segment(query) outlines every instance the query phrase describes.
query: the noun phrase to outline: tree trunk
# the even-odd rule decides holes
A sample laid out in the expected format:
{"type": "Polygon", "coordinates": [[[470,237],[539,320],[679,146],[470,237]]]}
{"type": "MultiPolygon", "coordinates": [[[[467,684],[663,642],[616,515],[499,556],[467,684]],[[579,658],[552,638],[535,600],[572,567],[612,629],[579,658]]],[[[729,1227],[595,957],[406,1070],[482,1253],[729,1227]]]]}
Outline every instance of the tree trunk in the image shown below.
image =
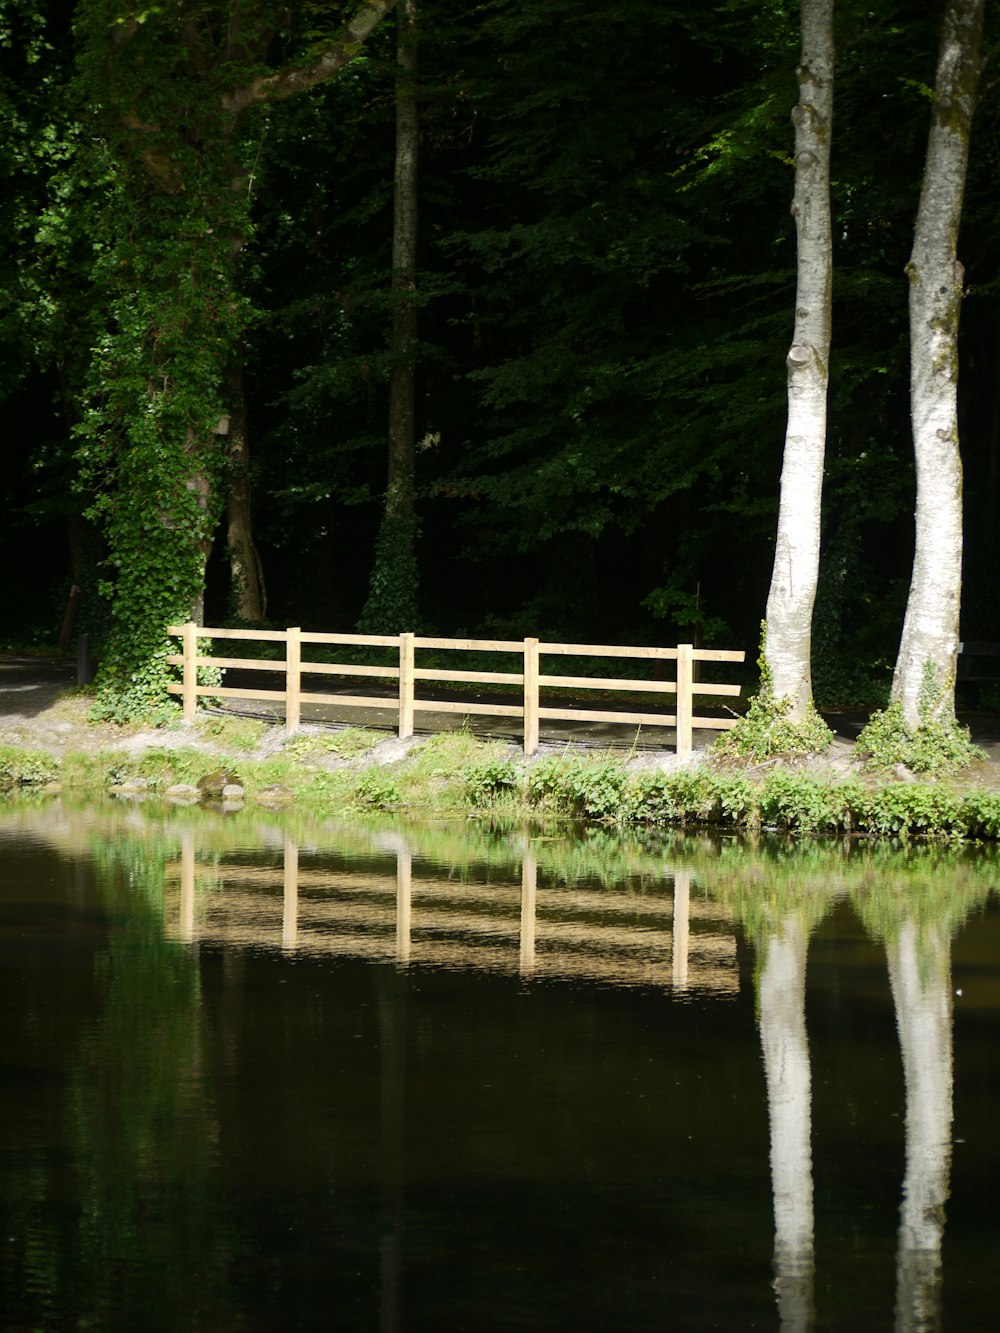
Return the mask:
{"type": "Polygon", "coordinates": [[[834,45],[832,0],[802,0],[801,23],[800,99],[792,114],[795,127],[795,188],[792,208],[797,232],[797,279],[793,341],[787,357],[788,412],[774,564],[766,615],[766,660],[776,698],[790,700],[792,720],[801,720],[812,701],[810,665],[811,625],[818,576],[822,482],[825,447],[829,348],[830,344],[832,250],[829,193],[830,136],[832,127],[834,45]]]}
{"type": "Polygon", "coordinates": [[[391,335],[392,362],[389,386],[387,486],[369,593],[360,624],[367,631],[389,633],[414,628],[417,610],[416,523],[414,505],[416,438],[414,353],[417,333],[417,280],[419,116],[416,87],[417,61],[417,0],[400,0],[397,6],[397,58],[396,129],[392,266],[393,309],[391,335]]]}
{"type": "Polygon", "coordinates": [[[774,1266],[781,1329],[805,1330],[813,1326],[814,1233],[811,1146],[811,1075],[805,1016],[805,980],[808,934],[794,913],[789,915],[768,943],[759,982],[758,996],[760,1033],[767,1088],[771,1148],[770,1153],[775,1228],[774,1266]]]}
{"type": "Polygon", "coordinates": [[[266,618],[266,594],[261,561],[253,537],[251,501],[252,497],[245,392],[242,361],[235,359],[226,372],[225,400],[228,410],[228,432],[225,440],[227,460],[226,491],[227,542],[231,583],[230,587],[231,611],[236,618],[247,623],[260,623],[266,618]]]}
{"type": "Polygon", "coordinates": [[[962,477],[957,418],[957,339],[964,273],[957,259],[957,244],[968,158],[969,135],[980,71],[984,0],[947,0],[935,85],[935,101],[911,258],[908,265],[911,344],[911,415],[917,478],[914,564],[891,698],[901,704],[905,721],[915,728],[925,716],[945,720],[954,716],[954,686],[959,632],[962,550],[962,477]]]}
{"type": "Polygon", "coordinates": [[[413,355],[417,332],[417,307],[415,299],[417,280],[419,119],[415,83],[417,68],[416,27],[416,0],[403,0],[397,7],[399,84],[396,102],[396,148],[394,181],[393,290],[396,297],[393,307],[392,336],[393,363],[390,375],[389,396],[387,510],[412,521],[415,465],[415,369],[413,355]]]}
{"type": "Polygon", "coordinates": [[[905,1078],[906,1102],[906,1168],[897,1253],[897,1290],[895,1327],[898,1333],[939,1328],[942,1238],[944,1227],[944,1206],[948,1195],[952,1120],[952,1026],[950,944],[947,927],[941,924],[919,932],[913,920],[903,921],[897,939],[886,948],[905,1078]]]}

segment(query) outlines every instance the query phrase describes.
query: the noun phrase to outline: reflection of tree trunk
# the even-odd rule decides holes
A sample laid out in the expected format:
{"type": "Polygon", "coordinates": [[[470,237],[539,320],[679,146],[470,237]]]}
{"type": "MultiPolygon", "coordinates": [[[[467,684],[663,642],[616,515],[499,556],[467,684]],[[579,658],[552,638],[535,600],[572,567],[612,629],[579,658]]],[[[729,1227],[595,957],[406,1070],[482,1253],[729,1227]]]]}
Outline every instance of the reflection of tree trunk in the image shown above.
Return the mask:
{"type": "Polygon", "coordinates": [[[794,915],[789,915],[768,944],[759,983],[759,1022],[768,1097],[775,1232],[774,1267],[781,1329],[790,1333],[813,1327],[813,1195],[811,1157],[811,1080],[805,1016],[806,931],[794,915]]]}
{"type": "Polygon", "coordinates": [[[242,361],[235,359],[226,372],[226,396],[228,412],[226,495],[227,536],[230,568],[232,612],[243,622],[260,622],[266,617],[266,598],[261,561],[253,537],[251,503],[252,499],[245,391],[242,361]]]}
{"type": "Polygon", "coordinates": [[[400,1279],[405,1213],[404,1189],[407,1017],[405,973],[389,968],[379,968],[376,974],[380,1061],[381,1196],[382,1214],[379,1244],[379,1333],[396,1333],[401,1326],[400,1307],[400,1279]]]}
{"type": "Polygon", "coordinates": [[[896,941],[886,945],[890,979],[895,1005],[906,1087],[906,1168],[897,1257],[897,1294],[895,1327],[898,1333],[920,1333],[940,1327],[941,1246],[944,1224],[944,1206],[948,1191],[952,1114],[952,1028],[949,939],[944,928],[920,932],[910,919],[903,923],[896,941]]]}

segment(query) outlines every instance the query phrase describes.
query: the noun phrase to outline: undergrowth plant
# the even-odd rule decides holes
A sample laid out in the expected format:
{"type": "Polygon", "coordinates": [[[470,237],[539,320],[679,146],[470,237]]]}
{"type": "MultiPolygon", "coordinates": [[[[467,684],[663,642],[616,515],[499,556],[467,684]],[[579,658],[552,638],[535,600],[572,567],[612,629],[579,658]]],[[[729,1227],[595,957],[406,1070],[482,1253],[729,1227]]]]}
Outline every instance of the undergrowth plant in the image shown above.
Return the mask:
{"type": "Polygon", "coordinates": [[[928,661],[924,666],[923,678],[917,701],[918,725],[912,728],[905,719],[901,702],[894,702],[874,714],[858,737],[857,749],[865,758],[866,767],[871,770],[891,769],[901,764],[915,773],[935,777],[945,777],[957,773],[981,756],[981,752],[972,742],[968,729],[960,726],[953,712],[937,713],[943,693],[934,664],[928,661]]]}
{"type": "Polygon", "coordinates": [[[715,744],[715,753],[725,759],[758,762],[778,757],[789,758],[821,753],[830,743],[834,735],[810,702],[802,719],[795,720],[790,717],[792,702],[789,698],[777,698],[774,693],[772,678],[765,654],[766,624],[762,622],[759,660],[760,682],[757,694],[751,698],[747,712],[715,744]]]}

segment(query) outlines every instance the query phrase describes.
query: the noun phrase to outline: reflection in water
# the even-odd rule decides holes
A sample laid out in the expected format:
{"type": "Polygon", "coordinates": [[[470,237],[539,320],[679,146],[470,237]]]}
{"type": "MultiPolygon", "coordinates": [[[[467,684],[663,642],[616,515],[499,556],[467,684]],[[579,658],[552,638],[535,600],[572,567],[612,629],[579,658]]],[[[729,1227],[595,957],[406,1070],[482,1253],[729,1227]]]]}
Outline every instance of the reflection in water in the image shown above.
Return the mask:
{"type": "Polygon", "coordinates": [[[886,944],[892,993],[895,1002],[906,1089],[906,1167],[898,1242],[896,1333],[930,1333],[940,1327],[941,1246],[944,1228],[944,1207],[948,1192],[952,1114],[952,1019],[949,932],[942,920],[921,931],[913,919],[903,919],[895,938],[886,944]]]}
{"type": "Polygon", "coordinates": [[[776,1291],[782,1331],[798,1333],[813,1327],[814,1228],[811,1147],[811,1077],[805,1015],[807,931],[798,915],[791,911],[768,941],[758,986],[759,1023],[767,1090],[770,1131],[770,1154],[775,1230],[774,1258],[776,1291]]]}
{"type": "Polygon", "coordinates": [[[287,837],[284,842],[283,881],[282,949],[292,951],[296,948],[297,940],[298,905],[298,846],[287,837]]]}
{"type": "MultiPolygon", "coordinates": [[[[949,871],[947,894],[932,862],[925,896],[913,866],[892,872],[821,849],[766,859],[737,848],[615,849],[603,835],[566,844],[516,833],[498,849],[483,838],[463,861],[406,828],[316,830],[276,820],[253,846],[235,822],[179,813],[157,821],[118,809],[108,818],[67,813],[51,838],[81,857],[65,877],[73,903],[81,901],[79,865],[93,867],[107,924],[86,957],[93,1014],[73,1026],[66,1065],[29,1064],[60,1024],[45,1019],[55,971],[23,983],[9,964],[7,1014],[25,1016],[23,1050],[3,1063],[0,1094],[32,1071],[29,1124],[57,1126],[53,1147],[24,1153],[0,1099],[0,1203],[7,1246],[0,1294],[8,1327],[329,1327],[332,1310],[344,1326],[398,1328],[615,1329],[683,1328],[767,1326],[776,1300],[782,1333],[826,1327],[886,1328],[894,1278],[889,1254],[855,1282],[815,1284],[814,1211],[820,1213],[822,1267],[852,1266],[880,1227],[823,1156],[831,1105],[827,1078],[812,1079],[806,1017],[808,941],[837,896],[850,899],[872,938],[885,944],[905,1081],[906,1170],[896,1256],[896,1330],[930,1333],[941,1325],[941,1256],[952,1122],[951,936],[993,877],[963,863],[949,871]],[[757,986],[752,994],[740,927],[757,951],[757,986]],[[761,1053],[751,1037],[755,998],[761,1053]]],[[[874,1138],[886,1198],[897,1189],[898,1121],[881,1106],[859,1107],[851,1135],[874,1138]]],[[[871,1072],[896,1059],[881,950],[864,944],[889,1047],[848,1048],[871,1072]]],[[[853,978],[846,963],[832,1002],[811,970],[809,1012],[832,1015],[853,978]]],[[[821,979],[840,923],[834,913],[813,950],[821,979]]]]}
{"type": "Polygon", "coordinates": [[[677,869],[674,874],[674,888],[672,918],[672,979],[675,989],[686,990],[688,983],[688,967],[690,947],[690,895],[692,876],[689,870],[677,869]]]}
{"type": "Polygon", "coordinates": [[[332,869],[300,864],[301,848],[290,837],[283,840],[281,869],[218,858],[202,870],[196,859],[192,832],[181,834],[180,861],[167,868],[166,927],[181,940],[275,946],[280,940],[274,913],[274,891],[281,887],[280,945],[284,951],[315,952],[388,960],[518,972],[524,977],[570,977],[629,985],[655,985],[683,992],[691,988],[735,995],[739,986],[735,939],[725,915],[711,899],[701,898],[692,914],[690,870],[676,869],[670,895],[666,878],[640,892],[550,884],[539,890],[537,859],[529,844],[520,853],[520,882],[477,883],[428,873],[425,867],[415,880],[412,849],[398,834],[378,837],[378,851],[395,862],[394,868],[332,869]],[[197,895],[196,885],[202,872],[213,881],[212,895],[197,895]],[[179,895],[172,910],[173,884],[179,884],[179,895]]]}

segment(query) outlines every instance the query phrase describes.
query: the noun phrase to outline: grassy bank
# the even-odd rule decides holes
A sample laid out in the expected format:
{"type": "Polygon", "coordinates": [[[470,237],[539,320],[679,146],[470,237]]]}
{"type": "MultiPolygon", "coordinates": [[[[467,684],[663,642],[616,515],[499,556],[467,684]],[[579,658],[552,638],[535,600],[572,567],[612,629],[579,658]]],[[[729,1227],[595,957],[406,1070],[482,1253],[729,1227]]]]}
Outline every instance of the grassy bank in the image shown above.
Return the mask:
{"type": "Polygon", "coordinates": [[[378,733],[351,728],[309,732],[286,738],[260,722],[231,717],[201,719],[189,745],[176,734],[171,743],[55,755],[44,750],[0,745],[0,791],[60,791],[196,799],[196,784],[221,769],[244,790],[244,802],[266,805],[291,804],[322,813],[389,811],[443,817],[487,817],[505,820],[581,820],[621,826],[680,829],[725,828],[748,832],[768,830],[797,835],[847,835],[904,840],[1000,841],[1000,792],[970,785],[841,779],[778,766],[764,772],[733,772],[712,762],[688,769],[637,769],[627,755],[560,753],[527,763],[505,743],[480,741],[466,732],[443,733],[406,748],[378,733]]]}

